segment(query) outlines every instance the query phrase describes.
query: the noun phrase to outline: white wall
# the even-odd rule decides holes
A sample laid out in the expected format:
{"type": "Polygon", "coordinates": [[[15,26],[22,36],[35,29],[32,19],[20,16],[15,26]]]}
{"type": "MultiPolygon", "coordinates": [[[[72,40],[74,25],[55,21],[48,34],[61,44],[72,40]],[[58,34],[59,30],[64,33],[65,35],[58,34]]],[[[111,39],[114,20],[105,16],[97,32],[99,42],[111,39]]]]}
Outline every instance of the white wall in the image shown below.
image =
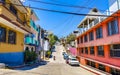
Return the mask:
{"type": "Polygon", "coordinates": [[[115,12],[120,9],[120,0],[109,0],[109,5],[110,15],[114,13],[115,12]]]}

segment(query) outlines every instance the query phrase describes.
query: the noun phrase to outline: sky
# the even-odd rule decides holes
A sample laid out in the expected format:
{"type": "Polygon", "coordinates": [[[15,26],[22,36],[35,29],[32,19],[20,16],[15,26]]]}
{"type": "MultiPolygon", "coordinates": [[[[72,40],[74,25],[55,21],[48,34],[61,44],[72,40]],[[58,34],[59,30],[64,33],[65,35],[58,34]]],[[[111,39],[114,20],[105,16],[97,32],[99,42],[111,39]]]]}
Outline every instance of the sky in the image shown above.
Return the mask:
{"type": "MultiPolygon", "coordinates": [[[[77,30],[77,26],[78,26],[80,22],[85,16],[78,15],[66,14],[54,12],[50,12],[36,9],[33,9],[37,15],[39,19],[40,20],[35,23],[38,24],[44,29],[52,32],[59,37],[64,37],[68,35],[74,31],[75,30],[77,30]]],[[[96,8],[102,12],[102,13],[104,12],[100,10],[104,10],[108,9],[108,0],[25,0],[24,4],[28,6],[40,8],[42,8],[54,10],[69,12],[71,12],[83,14],[87,14],[90,10],[91,9],[87,9],[88,7],[92,8],[96,8]],[[85,7],[87,8],[78,8],[68,7],[62,6],[52,5],[46,4],[39,2],[34,2],[36,1],[40,1],[52,3],[67,5],[72,5],[85,7]]]]}

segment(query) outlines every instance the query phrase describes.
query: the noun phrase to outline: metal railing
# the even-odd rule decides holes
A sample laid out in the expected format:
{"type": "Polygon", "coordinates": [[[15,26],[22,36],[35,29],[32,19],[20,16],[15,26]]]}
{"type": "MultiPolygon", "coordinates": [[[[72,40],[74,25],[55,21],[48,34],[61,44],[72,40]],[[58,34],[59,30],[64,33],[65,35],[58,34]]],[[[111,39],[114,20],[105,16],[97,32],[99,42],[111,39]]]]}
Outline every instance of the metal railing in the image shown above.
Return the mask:
{"type": "Polygon", "coordinates": [[[103,21],[106,17],[99,17],[97,18],[91,22],[91,23],[87,25],[88,26],[80,30],[80,31],[81,32],[76,35],[78,36],[82,34],[90,29],[94,26],[103,21]]]}

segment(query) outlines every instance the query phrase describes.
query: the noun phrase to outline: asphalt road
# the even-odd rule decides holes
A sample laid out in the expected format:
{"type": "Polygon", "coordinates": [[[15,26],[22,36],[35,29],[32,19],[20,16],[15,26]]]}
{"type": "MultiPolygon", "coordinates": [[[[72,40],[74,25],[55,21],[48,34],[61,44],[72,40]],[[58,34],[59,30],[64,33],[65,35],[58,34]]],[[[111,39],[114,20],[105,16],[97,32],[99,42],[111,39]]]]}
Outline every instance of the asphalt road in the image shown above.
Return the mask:
{"type": "Polygon", "coordinates": [[[26,67],[15,70],[4,69],[0,69],[0,75],[95,75],[95,74],[78,66],[71,66],[65,63],[65,60],[63,59],[62,52],[64,48],[65,47],[60,46],[56,46],[56,52],[53,53],[53,56],[57,57],[56,58],[55,62],[52,58],[46,62],[48,63],[44,65],[39,65],[30,67],[26,67]]]}

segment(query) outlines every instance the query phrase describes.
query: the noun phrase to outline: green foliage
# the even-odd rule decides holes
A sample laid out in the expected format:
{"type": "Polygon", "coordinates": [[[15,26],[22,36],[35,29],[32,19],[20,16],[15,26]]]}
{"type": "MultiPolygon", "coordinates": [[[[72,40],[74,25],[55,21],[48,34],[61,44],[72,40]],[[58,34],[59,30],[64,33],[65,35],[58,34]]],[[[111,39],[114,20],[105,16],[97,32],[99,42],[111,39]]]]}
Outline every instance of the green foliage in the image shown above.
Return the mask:
{"type": "Polygon", "coordinates": [[[70,44],[70,42],[75,40],[75,35],[73,34],[69,34],[71,35],[67,36],[66,41],[67,44],[70,44]]]}
{"type": "Polygon", "coordinates": [[[56,42],[57,41],[59,41],[58,37],[55,35],[52,34],[48,35],[48,36],[51,48],[56,42]]]}
{"type": "Polygon", "coordinates": [[[52,52],[50,50],[46,52],[46,57],[48,57],[49,58],[52,52]]]}
{"type": "Polygon", "coordinates": [[[25,59],[25,63],[35,61],[37,57],[37,53],[36,55],[35,51],[33,51],[25,50],[24,55],[25,59]]]}

